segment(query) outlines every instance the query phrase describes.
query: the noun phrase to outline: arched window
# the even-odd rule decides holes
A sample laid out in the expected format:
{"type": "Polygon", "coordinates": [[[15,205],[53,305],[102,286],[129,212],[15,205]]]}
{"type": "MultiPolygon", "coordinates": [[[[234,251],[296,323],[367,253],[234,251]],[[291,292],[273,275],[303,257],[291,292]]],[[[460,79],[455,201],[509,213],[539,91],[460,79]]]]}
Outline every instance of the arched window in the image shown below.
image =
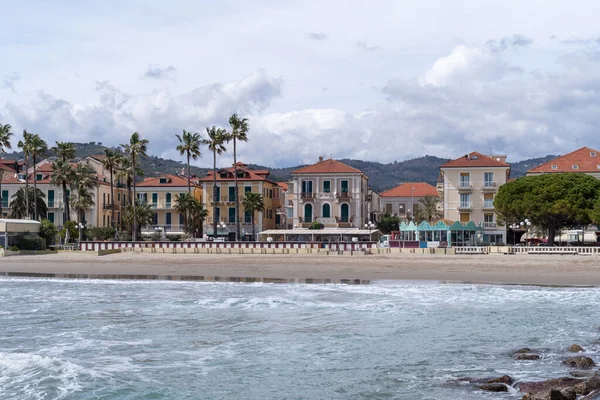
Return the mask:
{"type": "Polygon", "coordinates": [[[331,216],[331,208],[329,204],[324,204],[322,210],[322,216],[325,218],[330,218],[331,216]]]}
{"type": "Polygon", "coordinates": [[[340,210],[341,217],[340,218],[341,222],[348,222],[349,220],[349,205],[345,203],[341,205],[340,210]]]}
{"type": "Polygon", "coordinates": [[[304,222],[307,223],[311,223],[313,218],[313,208],[311,204],[306,204],[304,208],[304,222]]]}

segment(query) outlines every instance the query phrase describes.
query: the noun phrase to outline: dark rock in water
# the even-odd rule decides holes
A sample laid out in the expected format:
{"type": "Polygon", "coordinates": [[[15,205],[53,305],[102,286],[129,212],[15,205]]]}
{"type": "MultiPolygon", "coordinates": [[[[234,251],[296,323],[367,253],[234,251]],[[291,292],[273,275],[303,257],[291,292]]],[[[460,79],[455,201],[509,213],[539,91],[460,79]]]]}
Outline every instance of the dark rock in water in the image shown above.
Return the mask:
{"type": "Polygon", "coordinates": [[[512,354],[515,355],[513,354],[527,353],[531,353],[532,351],[532,349],[528,348],[522,348],[518,350],[517,350],[512,354]]]}
{"type": "Polygon", "coordinates": [[[504,375],[498,378],[490,379],[489,379],[483,383],[486,383],[491,384],[496,383],[502,383],[508,385],[512,385],[513,381],[513,380],[510,376],[506,375],[504,375]]]}
{"type": "Polygon", "coordinates": [[[577,396],[576,392],[571,388],[565,388],[567,389],[559,390],[554,390],[554,389],[550,391],[550,400],[576,400],[577,396]]]}
{"type": "Polygon", "coordinates": [[[563,361],[563,363],[572,367],[584,369],[588,369],[594,366],[595,366],[595,364],[593,360],[589,357],[581,356],[575,356],[577,357],[572,357],[567,359],[563,361]]]}
{"type": "Polygon", "coordinates": [[[560,391],[564,389],[571,388],[577,393],[585,393],[585,381],[569,377],[563,377],[565,378],[550,379],[550,380],[534,382],[527,382],[519,383],[516,385],[518,389],[527,394],[522,399],[535,400],[546,400],[550,399],[552,389],[560,391]]]}
{"type": "Polygon", "coordinates": [[[532,353],[517,353],[519,354],[515,354],[514,357],[517,360],[538,360],[542,357],[540,355],[532,353]]]}
{"type": "Polygon", "coordinates": [[[584,396],[580,397],[580,399],[578,400],[599,400],[600,398],[600,390],[596,390],[584,396]]]}
{"type": "Polygon", "coordinates": [[[487,383],[479,385],[478,384],[477,388],[484,391],[495,392],[506,392],[508,391],[508,387],[506,384],[502,383],[487,383]]]}
{"type": "Polygon", "coordinates": [[[568,352],[572,352],[576,353],[579,352],[583,352],[584,350],[580,345],[576,344],[572,344],[567,350],[568,352]]]}
{"type": "Polygon", "coordinates": [[[586,378],[591,377],[594,375],[594,371],[577,370],[575,371],[571,371],[569,374],[574,377],[579,378],[586,378]]]}
{"type": "Polygon", "coordinates": [[[589,392],[600,390],[600,373],[595,373],[586,383],[586,390],[589,392]]]}

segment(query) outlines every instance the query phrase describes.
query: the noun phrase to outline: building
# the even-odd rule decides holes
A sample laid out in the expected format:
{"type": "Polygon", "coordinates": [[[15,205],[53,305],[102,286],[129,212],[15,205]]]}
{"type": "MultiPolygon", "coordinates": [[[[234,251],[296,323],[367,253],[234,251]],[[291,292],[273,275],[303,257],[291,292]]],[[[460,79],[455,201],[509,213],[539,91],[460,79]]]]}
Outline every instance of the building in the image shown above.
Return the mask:
{"type": "MultiPolygon", "coordinates": [[[[266,170],[254,170],[247,168],[246,164],[237,162],[238,179],[238,189],[240,213],[241,231],[242,238],[250,236],[253,230],[251,213],[243,208],[242,201],[246,192],[261,193],[264,203],[264,211],[256,211],[254,217],[254,229],[256,233],[269,229],[273,229],[282,223],[278,211],[282,206],[283,195],[282,186],[269,178],[270,172],[266,170]]],[[[205,205],[210,214],[205,221],[205,232],[211,236],[215,236],[213,221],[214,216],[220,224],[216,236],[226,234],[237,231],[235,209],[235,187],[234,166],[228,168],[217,170],[216,179],[216,194],[217,204],[214,203],[213,194],[213,171],[209,171],[207,176],[199,179],[199,183],[202,187],[202,201],[205,205]]]]}
{"type": "MultiPolygon", "coordinates": [[[[415,204],[419,204],[420,200],[427,196],[431,196],[438,197],[438,193],[435,187],[424,182],[411,182],[401,184],[380,194],[380,200],[382,211],[387,214],[399,216],[402,220],[410,221],[414,213],[414,208],[415,204]]],[[[442,207],[441,201],[438,206],[442,207]]]]}
{"type": "Polygon", "coordinates": [[[494,198],[499,187],[510,178],[510,165],[505,162],[507,156],[487,156],[477,152],[473,152],[457,159],[447,162],[440,167],[443,180],[443,193],[444,219],[466,223],[472,221],[476,224],[483,223],[484,228],[483,237],[483,244],[506,244],[506,228],[497,224],[497,218],[494,208],[494,198]]]}
{"type": "Polygon", "coordinates": [[[560,173],[584,173],[600,179],[600,151],[587,147],[582,147],[582,148],[562,156],[556,158],[550,161],[533,168],[526,172],[526,176],[531,176],[543,174],[560,173]]]}
{"type": "MultiPolygon", "coordinates": [[[[181,194],[188,193],[188,181],[186,177],[168,174],[164,174],[157,177],[152,177],[146,178],[141,182],[136,185],[136,195],[139,201],[143,203],[149,203],[155,211],[152,226],[142,227],[142,234],[151,234],[156,232],[155,229],[160,226],[165,235],[171,234],[180,235],[184,233],[184,214],[180,214],[175,211],[176,199],[181,194]]],[[[197,200],[202,200],[201,189],[192,183],[191,189],[194,196],[197,200]]]]}
{"type": "Polygon", "coordinates": [[[301,168],[292,172],[292,182],[288,185],[290,198],[293,206],[293,226],[306,228],[316,221],[328,228],[360,228],[369,220],[368,191],[368,178],[362,171],[332,159],[323,160],[321,156],[318,163],[301,168]]]}

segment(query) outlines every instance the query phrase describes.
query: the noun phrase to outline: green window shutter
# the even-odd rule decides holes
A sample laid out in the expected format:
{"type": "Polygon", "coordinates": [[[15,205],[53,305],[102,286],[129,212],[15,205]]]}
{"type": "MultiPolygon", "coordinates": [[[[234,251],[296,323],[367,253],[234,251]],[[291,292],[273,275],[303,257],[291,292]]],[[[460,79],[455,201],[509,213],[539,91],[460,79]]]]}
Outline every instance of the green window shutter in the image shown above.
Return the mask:
{"type": "Polygon", "coordinates": [[[323,189],[324,193],[330,193],[330,188],[331,182],[329,181],[324,181],[323,184],[323,189]]]}
{"type": "Polygon", "coordinates": [[[171,203],[172,200],[171,193],[167,192],[166,195],[166,201],[167,203],[171,203]]]}
{"type": "Polygon", "coordinates": [[[252,187],[248,186],[247,185],[244,189],[244,192],[247,193],[252,191],[252,187]]]}
{"type": "Polygon", "coordinates": [[[153,204],[157,204],[158,200],[158,193],[152,193],[152,202],[153,204]]]}
{"type": "Polygon", "coordinates": [[[228,219],[229,223],[235,223],[235,207],[230,207],[228,211],[228,219]]]}
{"type": "Polygon", "coordinates": [[[2,190],[2,206],[6,208],[7,206],[8,208],[9,199],[9,195],[8,190],[2,190]]]}
{"type": "Polygon", "coordinates": [[[48,220],[53,223],[54,223],[55,219],[55,214],[53,212],[49,212],[47,215],[48,220]]]}
{"type": "Polygon", "coordinates": [[[168,212],[164,215],[166,216],[166,225],[169,225],[169,227],[172,223],[172,219],[171,214],[172,213],[168,212]]]}
{"type": "Polygon", "coordinates": [[[250,211],[244,211],[244,223],[251,223],[251,215],[250,211]]]}
{"type": "Polygon", "coordinates": [[[342,193],[348,193],[348,182],[347,180],[343,180],[342,182],[341,180],[341,189],[342,193]]]}
{"type": "Polygon", "coordinates": [[[228,189],[229,201],[235,201],[235,187],[229,187],[228,189]]]}

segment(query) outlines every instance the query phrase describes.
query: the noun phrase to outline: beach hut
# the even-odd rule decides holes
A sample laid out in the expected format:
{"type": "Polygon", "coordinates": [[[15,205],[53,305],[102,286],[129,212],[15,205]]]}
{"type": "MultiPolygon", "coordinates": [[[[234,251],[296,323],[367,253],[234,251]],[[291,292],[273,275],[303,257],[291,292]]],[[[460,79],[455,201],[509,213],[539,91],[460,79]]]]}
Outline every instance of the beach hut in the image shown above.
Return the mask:
{"type": "Polygon", "coordinates": [[[39,234],[41,226],[41,223],[37,221],[17,219],[0,219],[0,243],[5,249],[15,244],[19,235],[29,232],[30,233],[39,234]]]}
{"type": "Polygon", "coordinates": [[[400,224],[399,231],[392,233],[392,242],[390,242],[390,247],[419,247],[423,248],[432,247],[473,246],[481,245],[483,241],[483,228],[482,224],[476,224],[471,221],[467,223],[463,223],[446,220],[440,220],[432,223],[424,221],[417,225],[412,220],[408,223],[404,222],[400,224]]]}

